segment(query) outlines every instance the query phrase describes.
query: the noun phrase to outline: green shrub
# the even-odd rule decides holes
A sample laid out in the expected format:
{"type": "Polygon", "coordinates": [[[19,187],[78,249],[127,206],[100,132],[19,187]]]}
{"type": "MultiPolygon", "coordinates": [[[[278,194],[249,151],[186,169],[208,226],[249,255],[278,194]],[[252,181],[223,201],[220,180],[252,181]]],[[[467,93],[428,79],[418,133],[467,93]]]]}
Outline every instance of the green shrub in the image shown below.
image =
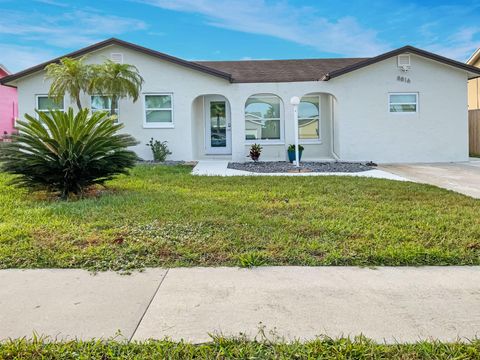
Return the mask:
{"type": "Polygon", "coordinates": [[[88,109],[81,110],[75,116],[72,108],[65,112],[57,110],[48,112],[37,112],[37,118],[25,114],[26,121],[17,121],[18,134],[12,136],[12,142],[4,144],[0,150],[0,169],[8,173],[17,175],[11,183],[35,190],[46,190],[60,193],[63,199],[68,198],[70,194],[82,195],[86,188],[95,184],[102,184],[116,175],[126,173],[128,168],[134,167],[137,157],[135,153],[126,148],[137,144],[134,138],[129,135],[116,133],[124,126],[116,123],[104,112],[97,112],[90,115],[88,109]]]}
{"type": "MultiPolygon", "coordinates": [[[[296,151],[295,150],[295,146],[294,144],[290,144],[288,147],[287,151],[292,152],[296,151]]],[[[303,151],[304,149],[304,147],[303,146],[299,144],[298,147],[299,151],[303,151]]]]}
{"type": "Polygon", "coordinates": [[[163,162],[165,161],[168,155],[172,154],[169,150],[167,145],[167,141],[162,142],[158,140],[153,140],[155,139],[151,138],[148,144],[145,144],[150,147],[152,151],[154,161],[163,162]]]}

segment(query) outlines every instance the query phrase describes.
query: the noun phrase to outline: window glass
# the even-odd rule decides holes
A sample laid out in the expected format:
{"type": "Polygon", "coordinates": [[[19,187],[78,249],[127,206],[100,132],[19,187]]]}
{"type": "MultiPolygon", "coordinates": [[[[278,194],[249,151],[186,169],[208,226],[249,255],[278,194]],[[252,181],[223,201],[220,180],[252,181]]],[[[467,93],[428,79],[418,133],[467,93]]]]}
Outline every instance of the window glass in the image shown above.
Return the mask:
{"type": "Polygon", "coordinates": [[[413,113],[417,112],[418,98],[417,94],[389,94],[389,111],[393,113],[413,113]]]}
{"type": "Polygon", "coordinates": [[[157,95],[145,95],[145,122],[148,124],[169,124],[173,123],[172,95],[168,94],[161,94],[157,95]]]}
{"type": "Polygon", "coordinates": [[[414,94],[396,94],[394,95],[390,95],[390,102],[393,103],[397,104],[398,103],[416,103],[416,95],[414,94]]]}
{"type": "Polygon", "coordinates": [[[54,99],[50,98],[46,95],[44,96],[38,96],[37,99],[37,109],[40,111],[57,110],[63,110],[64,105],[63,102],[63,98],[59,101],[55,101],[54,99]]]}
{"type": "Polygon", "coordinates": [[[281,128],[282,124],[281,117],[281,101],[279,97],[275,96],[258,96],[253,96],[248,99],[245,106],[245,122],[246,140],[281,140],[281,128]]]}
{"type": "Polygon", "coordinates": [[[319,116],[320,112],[319,105],[319,96],[306,96],[302,98],[298,109],[299,139],[306,140],[318,140],[320,137],[320,120],[319,116]]]}
{"type": "MultiPolygon", "coordinates": [[[[111,110],[111,98],[107,96],[95,95],[91,97],[91,108],[92,112],[101,111],[106,111],[110,112],[111,110]]],[[[118,111],[118,103],[115,105],[117,105],[115,109],[114,110],[117,115],[118,111]]]]}
{"type": "Polygon", "coordinates": [[[145,100],[147,110],[148,109],[170,109],[171,107],[171,96],[169,95],[146,95],[145,100]]]}
{"type": "Polygon", "coordinates": [[[158,122],[163,123],[168,123],[172,122],[172,116],[171,111],[155,110],[146,110],[146,122],[149,123],[154,123],[158,122]]]}

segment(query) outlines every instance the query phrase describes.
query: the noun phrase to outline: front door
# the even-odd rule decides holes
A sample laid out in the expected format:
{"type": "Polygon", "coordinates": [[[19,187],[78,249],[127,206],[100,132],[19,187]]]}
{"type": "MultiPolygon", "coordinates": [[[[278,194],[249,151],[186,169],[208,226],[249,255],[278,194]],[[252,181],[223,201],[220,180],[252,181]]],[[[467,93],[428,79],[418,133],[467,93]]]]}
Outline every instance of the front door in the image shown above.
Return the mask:
{"type": "Polygon", "coordinates": [[[206,154],[231,154],[231,131],[230,110],[229,105],[226,99],[220,96],[205,96],[205,114],[206,154]]]}

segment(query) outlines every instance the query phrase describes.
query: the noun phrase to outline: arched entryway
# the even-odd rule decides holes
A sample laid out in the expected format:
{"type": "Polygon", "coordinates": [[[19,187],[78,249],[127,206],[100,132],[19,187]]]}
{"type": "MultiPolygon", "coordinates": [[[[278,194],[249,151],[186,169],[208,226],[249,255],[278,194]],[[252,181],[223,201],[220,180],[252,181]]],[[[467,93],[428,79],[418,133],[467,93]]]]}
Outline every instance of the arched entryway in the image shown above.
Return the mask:
{"type": "Polygon", "coordinates": [[[311,92],[300,97],[300,103],[298,107],[298,130],[299,142],[305,149],[305,159],[319,160],[326,159],[330,159],[334,157],[333,151],[334,139],[334,108],[335,98],[332,94],[319,92],[311,92]]]}

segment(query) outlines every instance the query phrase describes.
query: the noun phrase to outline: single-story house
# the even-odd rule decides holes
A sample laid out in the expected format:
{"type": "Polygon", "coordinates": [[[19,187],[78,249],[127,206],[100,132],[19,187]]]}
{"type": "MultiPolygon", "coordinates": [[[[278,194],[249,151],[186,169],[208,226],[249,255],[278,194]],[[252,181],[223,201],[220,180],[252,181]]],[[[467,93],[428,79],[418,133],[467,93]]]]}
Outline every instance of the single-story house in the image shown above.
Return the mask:
{"type": "MultiPolygon", "coordinates": [[[[71,58],[88,54],[87,62],[100,63],[106,58],[135,65],[145,80],[140,100],[134,103],[127,98],[119,102],[119,121],[125,124],[125,130],[141,142],[134,150],[144,159],[151,159],[152,155],[146,144],[150,138],[167,141],[172,154],[169,158],[175,160],[224,159],[246,162],[250,144],[257,143],[263,146],[262,160],[285,160],[288,145],[294,143],[294,109],[290,101],[292,97],[299,97],[298,122],[299,141],[304,147],[303,160],[375,161],[380,163],[409,162],[439,162],[462,161],[468,160],[467,81],[480,76],[480,69],[411,46],[407,46],[370,58],[340,58],[281,60],[228,61],[188,61],[127,42],[112,38],[66,55],[71,58]]],[[[47,97],[49,82],[45,80],[44,67],[60,57],[6,77],[0,82],[18,89],[19,114],[33,113],[34,109],[45,110],[52,104],[47,97]]],[[[97,110],[108,106],[101,96],[84,94],[82,102],[97,110]]],[[[76,107],[67,96],[59,107],[76,107]]]]}

